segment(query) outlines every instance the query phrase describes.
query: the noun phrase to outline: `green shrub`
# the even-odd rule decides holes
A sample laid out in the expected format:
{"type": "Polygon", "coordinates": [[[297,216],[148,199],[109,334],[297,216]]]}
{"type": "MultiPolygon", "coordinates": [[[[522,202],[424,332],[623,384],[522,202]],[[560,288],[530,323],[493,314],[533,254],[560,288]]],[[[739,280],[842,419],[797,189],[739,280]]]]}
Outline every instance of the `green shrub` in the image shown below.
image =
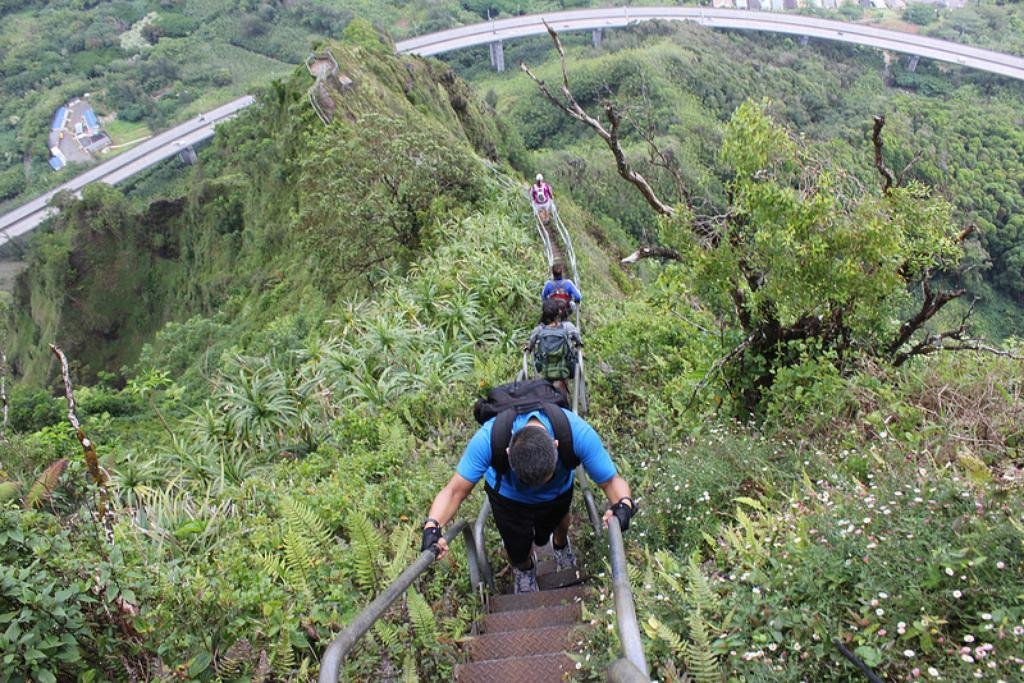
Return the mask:
{"type": "Polygon", "coordinates": [[[64,419],[66,406],[61,398],[55,397],[45,390],[22,384],[16,384],[10,390],[10,399],[9,416],[11,428],[19,432],[35,432],[45,427],[59,423],[64,419]]]}

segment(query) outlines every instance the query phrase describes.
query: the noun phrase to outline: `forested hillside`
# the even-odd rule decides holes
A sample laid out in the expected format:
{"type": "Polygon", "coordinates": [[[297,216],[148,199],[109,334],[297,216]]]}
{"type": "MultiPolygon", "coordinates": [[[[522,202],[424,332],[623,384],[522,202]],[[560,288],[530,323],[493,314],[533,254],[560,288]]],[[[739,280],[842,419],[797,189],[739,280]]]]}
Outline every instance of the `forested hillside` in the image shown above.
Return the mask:
{"type": "MultiPolygon", "coordinates": [[[[158,169],[125,189],[98,188],[60,200],[61,213],[33,237],[1,347],[13,371],[0,386],[10,392],[0,459],[0,680],[313,680],[327,642],[415,558],[423,517],[475,430],[472,400],[517,372],[548,267],[523,190],[538,169],[550,178],[579,260],[591,422],[640,505],[624,539],[646,654],[655,680],[858,680],[840,645],[885,679],[1014,680],[1024,675],[1023,350],[1008,263],[1018,157],[1012,120],[1021,98],[1008,84],[920,67],[913,78],[951,88],[949,98],[928,98],[873,52],[657,25],[610,34],[600,52],[571,37],[566,79],[581,104],[599,116],[606,100],[623,116],[627,159],[668,203],[660,214],[617,174],[610,150],[544,98],[526,74],[490,75],[465,63],[399,58],[369,22],[354,20],[330,46],[353,86],[329,91],[334,117],[325,126],[306,98],[312,79],[302,66],[267,84],[254,107],[224,125],[187,174],[158,169]],[[970,307],[962,282],[990,307],[981,328],[1000,340],[981,343],[963,321],[970,307]],[[49,342],[67,353],[81,435],[71,430],[60,370],[49,342]],[[640,242],[660,246],[667,258],[620,264],[640,242]],[[985,249],[996,265],[979,277],[985,249]]],[[[464,545],[453,543],[452,557],[436,563],[370,632],[343,665],[340,680],[449,680],[483,604],[469,584],[464,545]]],[[[598,681],[619,653],[604,544],[577,521],[571,533],[592,591],[581,612],[590,627],[576,652],[576,679],[598,681]]],[[[550,43],[528,42],[515,49],[547,83],[563,83],[550,43]]],[[[488,551],[496,570],[505,565],[491,526],[488,551]]],[[[458,517],[474,517],[483,496],[478,490],[458,517]]]]}
{"type": "MultiPolygon", "coordinates": [[[[714,159],[721,140],[719,123],[747,98],[770,98],[773,114],[865,184],[875,184],[876,173],[869,147],[873,115],[885,115],[889,132],[884,159],[904,181],[918,180],[954,202],[965,221],[977,224],[980,241],[972,250],[964,283],[979,300],[981,331],[996,338],[1019,333],[1024,324],[1020,304],[1024,299],[1024,241],[1019,230],[1024,141],[1017,124],[1021,86],[1015,82],[965,71],[953,73],[934,63],[921,62],[914,74],[906,72],[906,59],[883,60],[882,52],[813,41],[804,47],[789,39],[764,35],[707,31],[688,25],[642,26],[612,35],[601,51],[588,47],[586,37],[566,36],[574,62],[574,92],[582,104],[595,107],[607,96],[627,103],[622,135],[640,167],[671,201],[680,199],[677,180],[718,210],[726,202],[714,159]],[[669,155],[669,168],[651,153],[653,142],[669,155]]],[[[490,74],[478,60],[455,54],[451,62],[475,82],[475,87],[520,131],[534,158],[567,188],[589,188],[596,182],[611,189],[587,200],[592,209],[608,215],[639,238],[651,235],[655,224],[640,195],[624,184],[610,183],[616,173],[603,146],[582,127],[546,103],[527,78],[490,74]]],[[[548,82],[559,78],[555,55],[540,40],[510,49],[508,62],[526,61],[548,82]]]]}
{"type": "MultiPolygon", "coordinates": [[[[326,39],[336,39],[354,16],[361,16],[397,39],[500,17],[607,4],[593,0],[451,0],[429,2],[352,0],[117,0],[1,0],[0,11],[0,211],[81,173],[82,164],[74,164],[55,174],[46,163],[48,126],[57,108],[71,99],[88,94],[117,150],[281,77],[304,60],[313,46],[326,39]]],[[[911,5],[901,22],[898,11],[866,9],[848,2],[838,10],[813,10],[836,19],[874,22],[1019,54],[1023,11],[1018,4],[985,0],[953,12],[911,5]]],[[[941,80],[930,79],[926,87],[945,89],[941,80]]],[[[652,3],[631,0],[614,4],[643,5],[652,3]]],[[[667,5],[698,3],[662,2],[667,5]]]]}

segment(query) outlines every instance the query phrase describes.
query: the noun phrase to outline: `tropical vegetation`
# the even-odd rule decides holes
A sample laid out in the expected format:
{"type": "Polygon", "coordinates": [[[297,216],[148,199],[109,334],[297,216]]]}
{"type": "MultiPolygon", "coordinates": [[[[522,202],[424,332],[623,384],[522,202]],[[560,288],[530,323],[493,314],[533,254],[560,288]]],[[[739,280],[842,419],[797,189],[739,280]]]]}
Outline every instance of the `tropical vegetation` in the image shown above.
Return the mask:
{"type": "MultiPolygon", "coordinates": [[[[547,267],[522,189],[537,167],[551,178],[578,257],[592,422],[641,506],[625,540],[651,674],[658,680],[850,680],[859,676],[841,648],[887,679],[1014,680],[1024,672],[1024,528],[1021,471],[1024,412],[1019,318],[983,319],[993,354],[926,349],[930,337],[958,326],[971,306],[955,302],[892,348],[925,299],[918,288],[966,288],[1013,306],[998,262],[984,278],[971,276],[1002,233],[949,193],[965,156],[939,164],[927,149],[971,92],[979,121],[1015,103],[1011,87],[944,73],[959,90],[950,100],[888,90],[879,61],[866,53],[813,46],[799,63],[767,39],[654,26],[612,34],[602,52],[568,38],[570,83],[585,107],[612,99],[628,119],[623,140],[630,158],[674,209],[661,217],[616,173],[609,153],[584,126],[574,129],[524,75],[492,76],[435,61],[396,57],[369,23],[355,20],[329,46],[354,83],[330,92],[332,117],[326,124],[310,106],[306,68],[291,69],[259,92],[258,104],[224,126],[188,172],[160,167],[127,188],[96,188],[59,199],[61,212],[34,236],[7,316],[2,394],[10,392],[0,452],[0,678],[14,680],[311,680],[326,643],[415,557],[421,519],[473,431],[472,399],[515,373],[547,267]],[[758,325],[828,318],[839,309],[845,333],[821,325],[803,338],[757,348],[742,343],[758,325]],[[870,115],[886,114],[881,165],[896,171],[893,185],[883,190],[870,115]],[[670,249],[681,259],[619,264],[640,243],[670,249]],[[913,129],[911,105],[940,112],[913,129]],[[886,92],[908,108],[872,110],[886,92]],[[971,221],[983,231],[976,244],[959,239],[971,221]],[[65,378],[50,341],[71,361],[65,378]]],[[[436,563],[366,636],[344,664],[341,680],[448,680],[482,604],[469,583],[463,546],[455,544],[451,559],[436,563]]],[[[582,560],[595,574],[584,615],[592,629],[577,657],[580,680],[600,680],[618,652],[604,544],[579,525],[573,531],[582,560]]],[[[538,74],[560,83],[559,64],[535,42],[520,47],[538,74]]],[[[1009,159],[978,134],[977,157],[1009,159]]],[[[489,533],[491,561],[501,567],[494,533],[489,533]]],[[[476,513],[477,493],[459,515],[476,513]]]]}

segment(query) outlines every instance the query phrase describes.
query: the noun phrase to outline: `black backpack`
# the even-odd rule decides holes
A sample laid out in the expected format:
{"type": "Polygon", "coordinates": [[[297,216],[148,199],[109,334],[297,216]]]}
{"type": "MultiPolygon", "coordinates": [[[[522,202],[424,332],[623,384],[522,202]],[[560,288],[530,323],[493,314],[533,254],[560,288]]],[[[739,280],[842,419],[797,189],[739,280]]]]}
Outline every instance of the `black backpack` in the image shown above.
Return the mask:
{"type": "Polygon", "coordinates": [[[575,453],[571,427],[562,409],[570,407],[566,396],[546,380],[527,380],[520,382],[513,382],[492,388],[485,398],[479,399],[474,406],[474,417],[481,426],[491,418],[496,418],[491,431],[491,465],[497,473],[495,492],[500,492],[501,477],[510,470],[507,449],[511,440],[513,423],[516,416],[540,409],[548,417],[558,443],[558,456],[564,466],[571,471],[581,463],[575,453]]]}

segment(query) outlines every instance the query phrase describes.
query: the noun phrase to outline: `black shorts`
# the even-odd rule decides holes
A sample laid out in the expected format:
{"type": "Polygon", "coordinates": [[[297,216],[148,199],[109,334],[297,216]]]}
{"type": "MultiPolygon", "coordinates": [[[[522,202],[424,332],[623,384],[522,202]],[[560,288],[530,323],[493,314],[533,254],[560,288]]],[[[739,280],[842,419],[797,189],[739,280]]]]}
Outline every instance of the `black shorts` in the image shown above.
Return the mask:
{"type": "Polygon", "coordinates": [[[529,504],[509,499],[495,492],[489,484],[485,484],[485,490],[488,496],[495,521],[509,557],[509,561],[514,565],[521,564],[529,558],[533,543],[539,546],[545,545],[554,529],[570,510],[573,493],[572,488],[554,499],[545,502],[529,504]]]}

